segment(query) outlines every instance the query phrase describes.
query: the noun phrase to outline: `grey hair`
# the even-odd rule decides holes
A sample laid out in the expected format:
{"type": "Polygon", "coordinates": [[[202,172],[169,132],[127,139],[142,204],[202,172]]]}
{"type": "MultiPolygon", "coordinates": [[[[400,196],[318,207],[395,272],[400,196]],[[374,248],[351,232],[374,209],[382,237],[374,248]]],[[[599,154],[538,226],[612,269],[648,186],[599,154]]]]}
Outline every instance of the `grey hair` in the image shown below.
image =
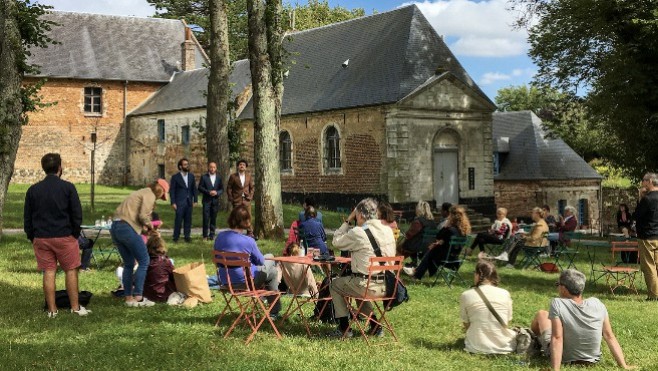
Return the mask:
{"type": "Polygon", "coordinates": [[[366,220],[370,220],[378,218],[377,210],[378,204],[376,200],[372,198],[365,198],[359,202],[355,208],[356,212],[360,214],[366,220]]]}
{"type": "Polygon", "coordinates": [[[646,180],[650,181],[653,186],[658,186],[658,174],[650,172],[644,175],[643,179],[648,179],[646,180]]]}
{"type": "Polygon", "coordinates": [[[576,216],[576,208],[572,206],[568,205],[570,206],[566,206],[564,210],[567,211],[567,210],[571,212],[572,214],[572,215],[576,216]]]}
{"type": "Polygon", "coordinates": [[[585,287],[586,279],[585,275],[581,272],[574,269],[567,269],[560,274],[559,283],[564,286],[571,295],[578,296],[582,295],[585,287]]]}

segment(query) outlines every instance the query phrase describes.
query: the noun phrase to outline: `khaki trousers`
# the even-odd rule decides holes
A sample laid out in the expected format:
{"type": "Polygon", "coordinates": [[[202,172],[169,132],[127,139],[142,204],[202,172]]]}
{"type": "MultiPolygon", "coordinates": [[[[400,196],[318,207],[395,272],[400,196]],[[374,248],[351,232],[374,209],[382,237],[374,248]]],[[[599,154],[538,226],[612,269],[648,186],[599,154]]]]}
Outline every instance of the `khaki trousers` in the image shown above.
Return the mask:
{"type": "Polygon", "coordinates": [[[638,245],[640,256],[640,260],[641,268],[645,278],[649,298],[658,298],[658,240],[642,240],[638,240],[638,245]]]}
{"type": "MultiPolygon", "coordinates": [[[[334,308],[335,318],[347,317],[349,313],[344,296],[361,297],[365,296],[366,292],[367,279],[353,276],[347,276],[334,279],[330,286],[330,291],[334,308]]],[[[381,283],[371,281],[368,290],[368,295],[372,297],[383,297],[385,294],[385,284],[382,279],[381,283]]],[[[372,312],[372,305],[369,301],[362,305],[361,313],[367,316],[372,312]]]]}

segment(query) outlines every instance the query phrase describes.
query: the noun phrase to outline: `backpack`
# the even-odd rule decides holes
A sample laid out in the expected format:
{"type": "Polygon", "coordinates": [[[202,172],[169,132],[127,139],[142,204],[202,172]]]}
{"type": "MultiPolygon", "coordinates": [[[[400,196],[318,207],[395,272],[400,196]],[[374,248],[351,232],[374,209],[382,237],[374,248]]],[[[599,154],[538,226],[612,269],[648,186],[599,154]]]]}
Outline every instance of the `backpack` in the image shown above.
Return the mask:
{"type": "MultiPolygon", "coordinates": [[[[68,294],[66,290],[58,290],[55,294],[55,303],[58,308],[72,308],[69,300],[68,294]]],[[[87,306],[89,303],[93,294],[88,291],[81,291],[78,296],[79,306],[87,306]]],[[[44,303],[44,310],[48,310],[47,303],[44,303]]]]}
{"type": "MultiPolygon", "coordinates": [[[[320,321],[324,323],[335,323],[333,303],[332,300],[321,300],[316,302],[314,310],[314,317],[320,321]]],[[[331,277],[325,277],[322,282],[320,286],[320,290],[318,293],[318,299],[331,298],[329,287],[331,282],[331,277]]]]}

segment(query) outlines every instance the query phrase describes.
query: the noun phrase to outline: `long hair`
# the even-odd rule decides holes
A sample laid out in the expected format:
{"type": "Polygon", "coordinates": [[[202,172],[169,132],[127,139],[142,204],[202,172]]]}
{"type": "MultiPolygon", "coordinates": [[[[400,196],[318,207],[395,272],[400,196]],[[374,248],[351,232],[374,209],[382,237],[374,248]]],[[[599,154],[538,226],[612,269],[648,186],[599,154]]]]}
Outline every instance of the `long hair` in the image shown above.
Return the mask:
{"type": "Polygon", "coordinates": [[[424,217],[429,220],[433,220],[434,217],[432,213],[430,205],[426,201],[422,201],[422,200],[417,203],[415,211],[417,217],[424,217]]]}
{"type": "Polygon", "coordinates": [[[479,260],[476,265],[475,269],[475,273],[478,274],[478,281],[474,286],[480,286],[484,281],[488,281],[494,286],[498,286],[499,279],[495,265],[491,261],[485,260],[479,260]]]}
{"type": "Polygon", "coordinates": [[[471,231],[471,227],[469,219],[466,213],[464,208],[459,206],[452,206],[450,209],[449,221],[450,225],[456,228],[460,231],[463,236],[469,235],[471,231]]]}
{"type": "Polygon", "coordinates": [[[391,223],[396,220],[396,217],[393,211],[393,208],[388,202],[382,201],[379,204],[378,208],[379,218],[386,221],[386,222],[391,223]]]}
{"type": "Polygon", "coordinates": [[[149,254],[153,256],[159,255],[163,256],[167,254],[167,249],[164,241],[160,235],[156,233],[152,233],[149,237],[146,244],[147,248],[149,254]]]}

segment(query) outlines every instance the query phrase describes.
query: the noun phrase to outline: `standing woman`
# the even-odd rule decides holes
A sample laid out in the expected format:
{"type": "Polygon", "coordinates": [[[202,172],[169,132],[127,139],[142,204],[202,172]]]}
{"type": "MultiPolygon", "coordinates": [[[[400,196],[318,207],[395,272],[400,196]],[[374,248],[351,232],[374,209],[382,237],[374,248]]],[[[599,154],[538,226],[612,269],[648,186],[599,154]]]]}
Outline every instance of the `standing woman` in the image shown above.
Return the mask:
{"type": "Polygon", "coordinates": [[[622,203],[619,206],[616,216],[617,223],[619,232],[624,234],[625,237],[629,237],[632,225],[632,214],[629,209],[627,205],[622,203]]]}
{"type": "Polygon", "coordinates": [[[150,261],[146,246],[141,236],[142,229],[152,230],[151,217],[157,199],[167,200],[169,185],[165,179],[158,179],[155,183],[132,193],[119,205],[114,214],[115,219],[111,227],[111,237],[121,256],[124,264],[122,282],[125,292],[125,302],[128,307],[135,307],[152,306],[156,304],[143,296],[143,289],[147,271],[150,261]],[[133,273],[135,261],[139,264],[137,270],[133,273]]]}
{"type": "Polygon", "coordinates": [[[515,332],[503,326],[490,311],[477,290],[489,301],[491,305],[504,322],[508,325],[512,318],[512,300],[510,294],[507,290],[498,287],[498,275],[494,264],[488,261],[480,260],[476,265],[474,277],[474,287],[462,293],[460,300],[460,315],[466,331],[465,344],[465,351],[470,353],[487,354],[505,354],[513,352],[515,348],[515,332]]]}

